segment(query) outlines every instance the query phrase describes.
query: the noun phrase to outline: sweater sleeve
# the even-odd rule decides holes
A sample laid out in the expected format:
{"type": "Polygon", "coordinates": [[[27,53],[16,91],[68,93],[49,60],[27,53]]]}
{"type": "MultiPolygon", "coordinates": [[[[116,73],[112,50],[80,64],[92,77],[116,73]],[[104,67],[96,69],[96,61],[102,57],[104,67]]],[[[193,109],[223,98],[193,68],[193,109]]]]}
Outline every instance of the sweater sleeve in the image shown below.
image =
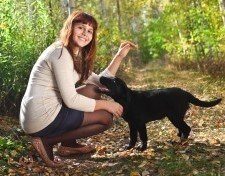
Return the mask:
{"type": "Polygon", "coordinates": [[[60,94],[64,102],[69,108],[87,112],[93,112],[95,107],[96,101],[93,99],[89,98],[77,93],[75,87],[74,82],[77,82],[79,78],[78,73],[75,71],[72,58],[67,49],[63,48],[61,57],[60,58],[52,57],[51,61],[53,73],[55,77],[58,88],[60,92],[60,94]]]}
{"type": "Polygon", "coordinates": [[[110,77],[114,77],[114,75],[112,75],[110,71],[106,68],[104,71],[103,71],[98,75],[93,72],[92,73],[86,81],[86,82],[84,83],[89,84],[87,83],[92,84],[99,86],[100,87],[102,86],[99,79],[100,79],[101,76],[110,77]]]}

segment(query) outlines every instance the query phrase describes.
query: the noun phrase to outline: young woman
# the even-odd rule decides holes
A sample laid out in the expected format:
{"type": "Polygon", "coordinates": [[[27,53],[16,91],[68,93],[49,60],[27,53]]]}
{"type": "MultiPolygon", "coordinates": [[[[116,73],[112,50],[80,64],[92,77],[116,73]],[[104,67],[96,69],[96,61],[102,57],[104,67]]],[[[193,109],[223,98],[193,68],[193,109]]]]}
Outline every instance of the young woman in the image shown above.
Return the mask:
{"type": "Polygon", "coordinates": [[[62,143],[58,150],[59,155],[66,156],[77,153],[87,153],[95,150],[92,146],[76,144],[76,139],[88,137],[103,132],[111,126],[113,116],[120,117],[123,111],[122,106],[115,102],[100,99],[100,95],[95,90],[97,86],[102,86],[99,82],[99,77],[103,75],[106,76],[114,76],[116,73],[122,60],[133,46],[132,42],[125,42],[121,44],[117,53],[107,68],[103,72],[98,75],[92,72],[96,49],[96,39],[97,21],[90,15],[80,11],[75,11],[66,20],[60,34],[60,40],[54,43],[43,52],[35,64],[31,72],[26,91],[21,103],[20,116],[20,122],[23,130],[32,137],[32,144],[46,164],[51,167],[56,167],[62,164],[55,160],[53,154],[53,146],[58,143],[62,143]],[[74,87],[83,83],[84,86],[74,87]]]}

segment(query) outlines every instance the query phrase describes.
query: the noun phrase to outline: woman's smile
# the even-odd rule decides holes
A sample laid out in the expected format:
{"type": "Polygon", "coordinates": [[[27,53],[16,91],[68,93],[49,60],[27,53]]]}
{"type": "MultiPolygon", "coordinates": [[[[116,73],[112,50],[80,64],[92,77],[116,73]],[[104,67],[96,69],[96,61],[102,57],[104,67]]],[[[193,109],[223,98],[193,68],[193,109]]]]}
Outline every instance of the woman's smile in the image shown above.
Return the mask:
{"type": "Polygon", "coordinates": [[[87,39],[81,36],[77,38],[79,38],[79,39],[85,42],[87,41],[87,39]]]}
{"type": "Polygon", "coordinates": [[[74,43],[80,47],[83,47],[89,44],[91,41],[93,37],[93,27],[87,24],[80,23],[76,23],[78,24],[75,24],[73,34],[73,39],[74,43]]]}

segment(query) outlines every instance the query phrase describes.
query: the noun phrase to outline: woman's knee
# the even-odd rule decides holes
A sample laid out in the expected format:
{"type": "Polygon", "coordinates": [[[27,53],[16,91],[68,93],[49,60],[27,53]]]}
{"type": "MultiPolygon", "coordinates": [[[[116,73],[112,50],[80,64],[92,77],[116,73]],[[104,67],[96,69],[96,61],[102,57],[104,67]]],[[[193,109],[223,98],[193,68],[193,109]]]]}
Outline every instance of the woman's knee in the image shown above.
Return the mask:
{"type": "Polygon", "coordinates": [[[101,94],[97,92],[97,89],[98,87],[92,84],[88,84],[82,87],[77,88],[77,91],[78,93],[90,98],[97,99],[97,100],[101,98],[101,94]]]}
{"type": "Polygon", "coordinates": [[[101,123],[104,125],[108,127],[111,127],[113,123],[113,115],[107,111],[102,111],[101,123]]]}
{"type": "Polygon", "coordinates": [[[97,110],[99,111],[91,112],[85,112],[84,115],[84,119],[82,123],[82,126],[84,126],[92,124],[99,124],[103,125],[107,127],[108,126],[110,127],[113,123],[113,115],[107,111],[105,110],[97,110]]]}

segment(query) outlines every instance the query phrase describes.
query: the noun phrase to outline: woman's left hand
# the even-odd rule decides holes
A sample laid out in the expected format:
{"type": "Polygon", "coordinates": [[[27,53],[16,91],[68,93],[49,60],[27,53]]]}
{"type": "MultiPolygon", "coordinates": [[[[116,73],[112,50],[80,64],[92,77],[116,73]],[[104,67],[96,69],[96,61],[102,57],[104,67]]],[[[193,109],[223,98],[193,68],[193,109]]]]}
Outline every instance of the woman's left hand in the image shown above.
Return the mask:
{"type": "Polygon", "coordinates": [[[127,55],[131,48],[132,49],[137,48],[137,46],[131,42],[129,41],[124,41],[126,42],[122,42],[116,55],[122,58],[123,58],[127,55]]]}

